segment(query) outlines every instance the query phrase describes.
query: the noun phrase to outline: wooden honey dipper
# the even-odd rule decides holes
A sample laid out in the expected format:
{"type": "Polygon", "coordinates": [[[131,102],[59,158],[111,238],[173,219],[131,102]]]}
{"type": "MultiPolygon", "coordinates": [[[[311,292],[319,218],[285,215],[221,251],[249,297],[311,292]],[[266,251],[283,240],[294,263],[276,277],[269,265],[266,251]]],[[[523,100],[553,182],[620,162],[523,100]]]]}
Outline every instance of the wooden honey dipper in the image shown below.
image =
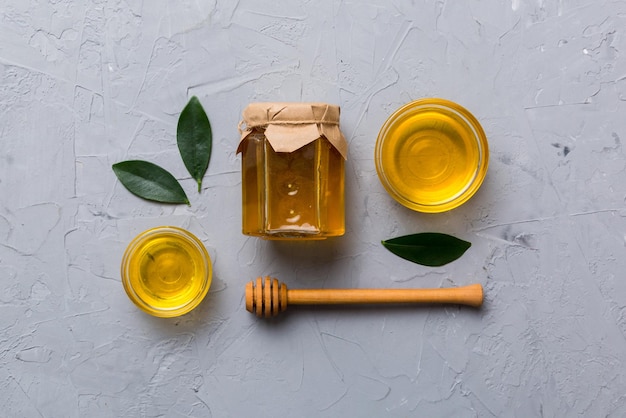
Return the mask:
{"type": "Polygon", "coordinates": [[[260,317],[268,317],[275,316],[286,309],[288,305],[325,305],[348,304],[420,303],[439,303],[468,305],[474,307],[481,307],[483,300],[483,290],[481,284],[475,284],[454,288],[412,289],[302,289],[288,290],[286,285],[273,278],[267,276],[263,278],[259,277],[254,281],[249,282],[246,286],[246,309],[260,317]]]}

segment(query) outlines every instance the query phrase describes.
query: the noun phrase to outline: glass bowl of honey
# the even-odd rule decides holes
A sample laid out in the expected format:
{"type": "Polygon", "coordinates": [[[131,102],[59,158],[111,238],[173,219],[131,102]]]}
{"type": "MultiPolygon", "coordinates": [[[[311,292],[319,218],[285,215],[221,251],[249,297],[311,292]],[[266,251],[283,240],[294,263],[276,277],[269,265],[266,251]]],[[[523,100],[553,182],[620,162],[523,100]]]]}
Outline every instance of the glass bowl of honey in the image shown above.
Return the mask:
{"type": "Polygon", "coordinates": [[[131,241],[123,256],[121,272],[123,286],[129,298],[142,311],[157,317],[176,317],[187,313],[199,305],[206,295],[210,287],[212,279],[212,264],[206,249],[198,238],[186,230],[171,226],[163,226],[144,231],[131,241]]]}
{"type": "Polygon", "coordinates": [[[428,98],[411,102],[398,109],[389,117],[380,130],[375,147],[375,162],[378,175],[385,189],[396,201],[409,208],[419,212],[434,213],[447,211],[457,207],[464,203],[474,195],[481,185],[487,172],[489,156],[487,138],[478,120],[465,108],[453,102],[438,98],[428,98]]]}

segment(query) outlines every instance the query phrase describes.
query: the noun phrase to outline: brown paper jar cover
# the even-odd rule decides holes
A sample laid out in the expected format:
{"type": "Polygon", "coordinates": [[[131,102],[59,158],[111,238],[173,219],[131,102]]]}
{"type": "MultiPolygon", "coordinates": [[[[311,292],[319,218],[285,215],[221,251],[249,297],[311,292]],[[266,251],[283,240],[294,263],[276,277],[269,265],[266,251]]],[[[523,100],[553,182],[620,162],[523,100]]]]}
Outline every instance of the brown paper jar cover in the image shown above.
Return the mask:
{"type": "Polygon", "coordinates": [[[335,105],[320,103],[252,103],[244,109],[240,126],[240,139],[237,152],[242,154],[242,229],[244,234],[270,239],[294,239],[299,240],[322,239],[343,234],[345,230],[344,188],[344,162],[347,156],[347,142],[339,127],[340,108],[335,105]]]}

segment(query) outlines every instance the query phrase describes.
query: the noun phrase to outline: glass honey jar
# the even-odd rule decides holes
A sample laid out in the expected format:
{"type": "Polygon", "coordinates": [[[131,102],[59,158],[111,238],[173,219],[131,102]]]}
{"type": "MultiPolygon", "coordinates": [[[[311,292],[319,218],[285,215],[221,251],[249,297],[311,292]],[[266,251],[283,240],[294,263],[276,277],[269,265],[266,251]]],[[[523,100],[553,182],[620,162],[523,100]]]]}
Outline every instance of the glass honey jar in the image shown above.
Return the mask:
{"type": "Polygon", "coordinates": [[[242,154],[242,232],[247,235],[276,240],[296,239],[301,240],[323,239],[344,234],[345,226],[344,193],[345,186],[344,165],[347,154],[347,143],[339,128],[340,110],[338,106],[321,103],[252,103],[244,109],[240,130],[241,136],[237,152],[242,154]]]}

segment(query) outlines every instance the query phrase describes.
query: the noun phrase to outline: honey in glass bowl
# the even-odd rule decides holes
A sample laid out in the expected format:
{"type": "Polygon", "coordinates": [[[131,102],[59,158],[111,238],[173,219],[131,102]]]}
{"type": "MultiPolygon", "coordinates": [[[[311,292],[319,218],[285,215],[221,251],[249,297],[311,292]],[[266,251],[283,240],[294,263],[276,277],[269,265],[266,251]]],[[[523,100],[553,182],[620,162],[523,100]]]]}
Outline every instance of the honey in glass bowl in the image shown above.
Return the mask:
{"type": "Polygon", "coordinates": [[[488,144],[484,131],[475,117],[462,106],[444,99],[433,98],[414,101],[400,108],[390,116],[381,129],[377,139],[375,151],[375,164],[381,183],[392,197],[405,206],[416,211],[432,213],[447,211],[457,207],[464,203],[474,195],[484,180],[487,171],[489,155],[488,144]]]}
{"type": "Polygon", "coordinates": [[[122,281],[127,294],[133,303],[146,313],[160,317],[173,317],[182,315],[191,311],[203,300],[209,289],[212,278],[212,267],[210,258],[202,242],[190,232],[177,227],[165,226],[151,229],[139,234],[128,246],[122,259],[122,281]]]}

